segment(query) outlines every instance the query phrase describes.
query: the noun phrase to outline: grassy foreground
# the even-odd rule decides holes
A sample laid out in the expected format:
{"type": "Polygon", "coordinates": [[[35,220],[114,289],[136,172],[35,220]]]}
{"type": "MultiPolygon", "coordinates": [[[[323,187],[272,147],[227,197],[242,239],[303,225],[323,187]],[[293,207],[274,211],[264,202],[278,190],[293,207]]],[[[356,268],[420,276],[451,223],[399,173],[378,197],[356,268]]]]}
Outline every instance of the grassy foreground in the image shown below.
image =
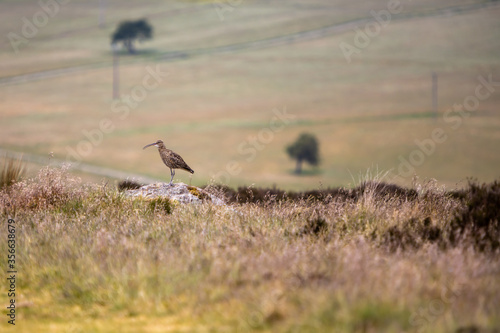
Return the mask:
{"type": "MultiPolygon", "coordinates": [[[[460,192],[447,192],[430,182],[407,189],[369,181],[353,190],[339,189],[326,196],[307,199],[298,195],[285,200],[282,195],[269,195],[252,203],[253,194],[242,203],[234,202],[226,206],[169,204],[153,205],[147,201],[128,198],[108,185],[85,185],[61,169],[47,167],[41,170],[36,178],[5,187],[0,192],[2,224],[11,218],[16,222],[17,313],[15,332],[225,332],[245,331],[280,332],[465,332],[492,332],[500,327],[500,265],[498,215],[500,184],[472,185],[460,192]]],[[[7,228],[2,228],[0,246],[2,272],[6,272],[7,228]]],[[[4,306],[8,301],[6,293],[1,293],[2,327],[8,326],[4,306]]]]}

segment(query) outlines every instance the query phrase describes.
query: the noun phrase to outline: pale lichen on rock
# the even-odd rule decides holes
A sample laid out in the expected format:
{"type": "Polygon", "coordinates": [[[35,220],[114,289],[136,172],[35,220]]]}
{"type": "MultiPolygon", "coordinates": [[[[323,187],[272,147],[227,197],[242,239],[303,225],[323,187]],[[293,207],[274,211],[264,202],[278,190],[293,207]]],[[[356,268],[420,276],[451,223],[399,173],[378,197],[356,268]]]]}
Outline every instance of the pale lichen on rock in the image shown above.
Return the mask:
{"type": "Polygon", "coordinates": [[[134,197],[143,197],[149,199],[160,197],[166,197],[173,201],[185,204],[188,203],[195,203],[200,204],[204,202],[210,202],[217,205],[223,205],[225,204],[223,200],[201,188],[184,184],[185,183],[176,183],[171,186],[167,183],[155,183],[153,184],[145,185],[137,189],[129,190],[125,191],[126,195],[134,197]]]}

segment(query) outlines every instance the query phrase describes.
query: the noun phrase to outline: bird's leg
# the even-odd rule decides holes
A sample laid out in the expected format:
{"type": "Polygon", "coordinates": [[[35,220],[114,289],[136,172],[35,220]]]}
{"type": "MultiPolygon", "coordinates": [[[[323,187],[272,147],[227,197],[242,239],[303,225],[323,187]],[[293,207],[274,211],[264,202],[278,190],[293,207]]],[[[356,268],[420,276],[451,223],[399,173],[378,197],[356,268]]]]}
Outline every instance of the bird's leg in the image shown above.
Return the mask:
{"type": "Polygon", "coordinates": [[[171,171],[171,179],[169,185],[172,186],[173,186],[173,183],[172,182],[175,174],[175,170],[174,169],[170,169],[171,171]]]}

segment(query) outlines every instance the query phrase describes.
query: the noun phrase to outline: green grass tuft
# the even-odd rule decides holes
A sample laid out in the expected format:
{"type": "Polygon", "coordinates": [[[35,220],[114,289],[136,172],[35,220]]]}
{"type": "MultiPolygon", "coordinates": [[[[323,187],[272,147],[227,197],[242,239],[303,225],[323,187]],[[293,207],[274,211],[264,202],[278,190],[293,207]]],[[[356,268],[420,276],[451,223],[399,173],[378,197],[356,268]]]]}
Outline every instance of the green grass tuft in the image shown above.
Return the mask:
{"type": "Polygon", "coordinates": [[[173,210],[173,205],[172,201],[168,198],[164,197],[158,197],[154,199],[151,199],[148,203],[148,208],[150,212],[156,212],[161,211],[166,213],[167,214],[171,214],[173,210]]]}

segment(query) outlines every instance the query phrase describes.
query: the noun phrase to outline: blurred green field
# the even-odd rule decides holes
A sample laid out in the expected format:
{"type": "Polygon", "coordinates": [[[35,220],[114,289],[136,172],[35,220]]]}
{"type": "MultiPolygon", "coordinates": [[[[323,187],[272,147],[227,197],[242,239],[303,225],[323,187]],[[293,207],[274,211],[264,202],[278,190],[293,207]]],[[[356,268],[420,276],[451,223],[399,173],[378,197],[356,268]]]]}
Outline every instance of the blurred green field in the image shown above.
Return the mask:
{"type": "Polygon", "coordinates": [[[73,1],[59,9],[28,43],[19,45],[18,53],[14,52],[7,37],[10,31],[21,34],[23,16],[30,20],[41,9],[35,1],[3,1],[0,16],[0,31],[4,38],[0,54],[0,148],[45,156],[51,151],[61,160],[66,159],[68,147],[74,149],[86,138],[82,131],[95,131],[103,118],[111,119],[115,128],[82,159],[85,163],[165,180],[169,180],[169,172],[154,149],[143,151],[143,146],[161,138],[170,148],[182,155],[195,172],[191,180],[187,173],[178,172],[175,180],[204,185],[225,170],[230,163],[239,163],[240,173],[220,179],[232,186],[254,184],[261,186],[275,185],[285,189],[301,189],[354,184],[368,170],[388,174],[392,181],[408,185],[412,177],[396,177],[401,157],[408,158],[417,147],[414,141],[428,139],[435,128],[442,128],[448,136],[414,171],[421,178],[436,178],[439,182],[453,187],[464,185],[468,176],[487,182],[499,177],[500,145],[500,86],[455,130],[443,118],[445,111],[475,93],[479,75],[500,82],[500,5],[493,1],[401,1],[401,10],[348,64],[339,46],[342,42],[354,45],[355,31],[349,28],[337,33],[322,28],[370,17],[370,10],[380,11],[387,8],[387,1],[318,0],[314,1],[256,1],[244,0],[221,18],[212,2],[106,1],[105,27],[99,28],[99,2],[73,1]],[[110,35],[121,20],[146,17],[154,28],[154,39],[138,45],[139,53],[134,56],[120,53],[120,93],[129,94],[142,83],[150,68],[158,68],[170,74],[122,119],[113,104],[110,35]],[[293,174],[294,162],[286,156],[285,147],[304,131],[316,133],[321,145],[322,162],[317,169],[306,168],[306,173],[300,177],[293,174]],[[285,110],[296,118],[259,148],[254,158],[241,152],[251,139],[268,127],[275,109],[285,110]],[[434,70],[439,76],[439,113],[437,120],[431,113],[431,74],[434,70]],[[253,41],[269,40],[265,47],[258,47],[253,41]],[[290,36],[287,41],[271,40],[280,36],[290,36]],[[69,72],[56,75],[58,68],[69,72]],[[303,37],[306,30],[314,37],[303,37]]]}

